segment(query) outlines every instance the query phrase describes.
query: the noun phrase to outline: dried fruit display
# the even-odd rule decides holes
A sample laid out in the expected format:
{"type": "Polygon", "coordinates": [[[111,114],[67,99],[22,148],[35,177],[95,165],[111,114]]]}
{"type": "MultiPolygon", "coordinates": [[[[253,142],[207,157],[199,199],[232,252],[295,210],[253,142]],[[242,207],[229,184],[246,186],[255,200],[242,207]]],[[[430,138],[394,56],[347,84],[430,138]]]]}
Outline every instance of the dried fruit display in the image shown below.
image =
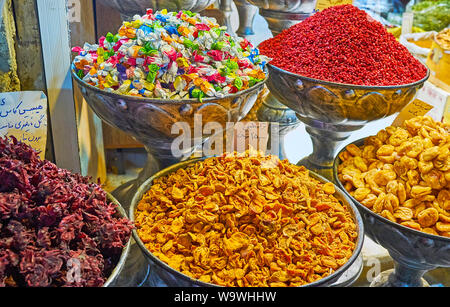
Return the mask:
{"type": "Polygon", "coordinates": [[[334,196],[335,188],[332,183],[323,183],[311,177],[308,170],[272,156],[261,156],[248,151],[205,159],[155,180],[149,191],[145,193],[135,210],[135,222],[138,235],[150,252],[174,269],[192,278],[208,283],[224,286],[300,286],[316,281],[333,273],[350,259],[355,249],[358,233],[351,211],[334,196]]]}
{"type": "Polygon", "coordinates": [[[405,226],[431,234],[450,237],[450,125],[435,121],[429,116],[419,116],[406,121],[400,127],[390,126],[367,138],[364,145],[360,147],[353,144],[349,145],[339,156],[341,163],[338,167],[338,178],[353,197],[363,205],[384,217],[405,226]]]}
{"type": "Polygon", "coordinates": [[[102,286],[116,265],[124,246],[130,238],[132,223],[128,219],[116,217],[116,206],[108,200],[106,193],[99,185],[89,182],[89,178],[59,168],[51,162],[40,160],[36,152],[26,144],[20,143],[15,139],[0,138],[0,286],[36,287],[83,286],[102,286]]]}

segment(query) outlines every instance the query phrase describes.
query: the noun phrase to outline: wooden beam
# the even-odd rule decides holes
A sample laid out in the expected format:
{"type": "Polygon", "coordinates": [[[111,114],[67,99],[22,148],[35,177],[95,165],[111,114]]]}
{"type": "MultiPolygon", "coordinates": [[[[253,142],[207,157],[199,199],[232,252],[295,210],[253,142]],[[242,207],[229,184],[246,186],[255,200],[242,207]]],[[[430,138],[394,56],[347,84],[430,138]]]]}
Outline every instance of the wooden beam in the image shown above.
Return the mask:
{"type": "Polygon", "coordinates": [[[38,13],[43,55],[50,118],[52,125],[52,132],[54,149],[55,161],[58,166],[79,173],[81,170],[78,141],[77,126],[71,74],[70,76],[71,53],[69,38],[69,27],[67,15],[67,8],[66,1],[56,0],[40,0],[36,2],[38,13]]]}
{"type": "MultiPolygon", "coordinates": [[[[78,86],[74,82],[74,97],[76,114],[78,131],[78,142],[80,150],[81,175],[90,176],[94,179],[99,179],[102,183],[106,182],[106,178],[107,174],[104,147],[102,121],[92,110],[84,99],[78,86]]],[[[77,1],[71,1],[70,10],[72,14],[69,25],[71,46],[83,46],[85,42],[94,43],[98,41],[96,35],[96,27],[94,9],[94,5],[92,0],[79,0],[77,1]]]]}
{"type": "MultiPolygon", "coordinates": [[[[20,89],[23,91],[42,91],[46,94],[47,93],[45,81],[43,60],[42,55],[42,48],[38,22],[37,10],[35,1],[12,1],[16,27],[16,47],[17,72],[20,82],[20,89]]],[[[45,158],[46,159],[54,162],[53,143],[51,129],[51,122],[48,114],[47,127],[47,142],[45,158]]]]}
{"type": "MultiPolygon", "coordinates": [[[[101,12],[96,15],[97,41],[100,37],[105,35],[109,32],[116,33],[122,24],[121,16],[119,12],[105,3],[111,0],[95,0],[96,12],[101,12]]],[[[135,148],[143,148],[144,146],[133,138],[128,134],[103,122],[103,140],[105,149],[135,148]]]]}

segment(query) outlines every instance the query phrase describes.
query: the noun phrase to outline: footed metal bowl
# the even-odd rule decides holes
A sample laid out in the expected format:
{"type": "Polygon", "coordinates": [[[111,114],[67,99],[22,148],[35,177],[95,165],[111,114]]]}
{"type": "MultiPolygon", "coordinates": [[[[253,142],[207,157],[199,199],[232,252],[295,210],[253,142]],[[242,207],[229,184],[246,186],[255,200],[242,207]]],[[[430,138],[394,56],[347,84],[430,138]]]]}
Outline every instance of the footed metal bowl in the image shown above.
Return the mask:
{"type": "MultiPolygon", "coordinates": [[[[393,222],[370,210],[355,199],[347,192],[338,178],[338,167],[341,162],[338,154],[334,162],[333,170],[335,184],[353,201],[360,213],[363,219],[365,228],[365,233],[375,242],[387,249],[394,262],[394,270],[392,273],[386,272],[382,272],[377,280],[377,286],[410,287],[416,287],[424,285],[424,281],[422,277],[427,271],[432,270],[438,267],[450,267],[450,238],[425,233],[393,222]]],[[[351,143],[359,146],[363,146],[365,138],[351,143]]],[[[341,151],[345,151],[345,146],[341,151]]]]}
{"type": "Polygon", "coordinates": [[[429,76],[429,70],[423,79],[413,83],[395,86],[368,86],[345,84],[319,80],[302,76],[268,64],[270,76],[267,85],[272,94],[282,103],[297,113],[297,117],[306,125],[306,131],[310,134],[313,145],[313,153],[298,163],[304,165],[309,169],[314,170],[328,179],[333,180],[332,169],[336,151],[340,143],[349,137],[352,132],[361,128],[369,122],[384,118],[398,112],[416,97],[417,93],[429,76]]]}
{"type": "MultiPolygon", "coordinates": [[[[355,249],[350,259],[334,273],[324,278],[304,286],[304,287],[325,286],[347,286],[353,283],[359,276],[362,271],[362,258],[360,255],[364,239],[364,229],[362,220],[358,211],[350,199],[340,188],[336,187],[335,197],[339,199],[344,206],[351,211],[354,220],[357,226],[358,237],[355,249]]],[[[158,284],[162,284],[171,287],[179,286],[186,287],[196,286],[211,287],[218,287],[218,285],[202,282],[192,278],[172,268],[149,251],[138,235],[136,230],[133,230],[133,237],[147,259],[150,265],[151,274],[155,275],[148,278],[157,280],[158,284]]],[[[154,180],[166,176],[175,171],[181,168],[186,168],[199,161],[206,159],[207,157],[188,160],[171,166],[155,174],[142,184],[133,198],[130,206],[129,215],[133,222],[135,219],[135,209],[145,193],[151,188],[154,180]]],[[[322,182],[330,182],[314,172],[309,172],[312,177],[322,182]]]]}
{"type": "MultiPolygon", "coordinates": [[[[182,157],[175,157],[172,152],[172,143],[179,136],[177,131],[172,134],[172,129],[176,123],[186,123],[189,128],[190,138],[192,146],[184,154],[189,157],[189,151],[194,150],[194,144],[202,144],[212,135],[203,135],[203,128],[206,123],[215,122],[225,129],[228,123],[236,123],[245,117],[253,106],[268,77],[266,69],[266,79],[250,88],[221,98],[215,97],[204,98],[201,103],[198,99],[172,100],[138,97],[108,92],[87,84],[78,77],[72,63],[72,75],[78,85],[85,100],[97,115],[108,124],[129,134],[144,145],[149,154],[156,158],[156,164],[153,172],[180,161],[182,157]],[[198,131],[202,134],[195,138],[198,131]],[[199,123],[202,127],[197,127],[199,123]]],[[[223,131],[215,131],[216,134],[223,131]]]]}

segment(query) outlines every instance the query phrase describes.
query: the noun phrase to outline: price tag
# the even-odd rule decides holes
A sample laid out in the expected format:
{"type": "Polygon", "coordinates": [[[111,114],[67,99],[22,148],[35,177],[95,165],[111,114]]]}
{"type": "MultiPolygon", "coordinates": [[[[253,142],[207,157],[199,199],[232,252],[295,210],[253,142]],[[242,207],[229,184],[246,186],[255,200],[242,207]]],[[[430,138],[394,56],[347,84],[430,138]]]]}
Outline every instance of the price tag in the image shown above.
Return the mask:
{"type": "Polygon", "coordinates": [[[315,11],[321,11],[327,8],[334,6],[348,4],[353,4],[353,0],[317,0],[316,5],[315,11]]]}
{"type": "Polygon", "coordinates": [[[27,91],[23,92],[10,92],[0,93],[0,137],[13,136],[18,140],[29,145],[40,153],[40,158],[44,160],[47,137],[47,99],[44,93],[40,91],[27,91]]]}
{"type": "Polygon", "coordinates": [[[429,112],[434,107],[419,99],[415,99],[404,108],[393,122],[391,126],[401,126],[403,122],[417,116],[422,116],[429,112]]]}

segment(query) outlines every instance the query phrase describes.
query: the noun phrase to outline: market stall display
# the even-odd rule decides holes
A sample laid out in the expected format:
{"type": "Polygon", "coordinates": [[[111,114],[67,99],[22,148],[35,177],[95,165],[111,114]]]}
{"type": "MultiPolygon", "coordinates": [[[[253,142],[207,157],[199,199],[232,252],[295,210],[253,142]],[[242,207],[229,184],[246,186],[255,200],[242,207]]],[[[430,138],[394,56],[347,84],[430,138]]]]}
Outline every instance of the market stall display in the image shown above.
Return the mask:
{"type": "Polygon", "coordinates": [[[450,126],[436,121],[425,115],[406,120],[401,127],[391,126],[381,130],[378,134],[348,145],[341,151],[335,161],[334,170],[335,181],[353,200],[362,214],[365,224],[365,230],[368,236],[387,249],[396,263],[395,272],[380,284],[393,286],[423,286],[421,278],[427,271],[437,267],[450,267],[448,248],[450,241],[450,200],[449,183],[450,157],[449,153],[450,137],[450,126]]]}
{"type": "Polygon", "coordinates": [[[220,157],[206,158],[182,162],[156,174],[143,184],[133,199],[129,214],[138,226],[133,234],[136,241],[150,261],[155,273],[169,285],[174,286],[210,285],[233,286],[278,286],[331,285],[344,273],[359,255],[363,238],[363,226],[355,208],[332,183],[310,172],[303,167],[290,164],[287,160],[281,161],[276,156],[262,156],[256,153],[247,152],[238,154],[226,154],[220,157]]]}
{"type": "MultiPolygon", "coordinates": [[[[58,4],[58,14],[44,14],[46,6],[37,6],[38,24],[43,35],[42,50],[58,56],[43,55],[49,99],[50,123],[56,123],[48,140],[52,146],[60,146],[59,125],[69,119],[77,124],[64,131],[77,132],[65,153],[75,153],[76,169],[89,172],[85,164],[101,160],[80,145],[87,131],[96,134],[98,125],[77,125],[88,120],[78,102],[82,102],[106,123],[125,132],[144,145],[147,160],[136,179],[111,183],[111,195],[94,179],[61,168],[49,161],[40,159],[36,151],[12,137],[0,137],[0,287],[109,287],[113,286],[226,287],[342,287],[370,282],[370,286],[416,287],[436,282],[434,268],[450,268],[450,127],[447,120],[450,103],[448,95],[450,32],[447,13],[449,0],[423,1],[413,6],[415,33],[401,34],[401,27],[390,30],[356,5],[337,5],[309,0],[278,1],[240,0],[238,6],[256,5],[273,33],[258,46],[235,34],[213,18],[197,13],[214,2],[210,0],[156,1],[113,1],[84,2],[80,20],[75,8],[58,4]],[[90,27],[89,37],[95,36],[100,8],[107,6],[118,9],[123,21],[117,31],[100,37],[97,42],[70,48],[54,53],[55,40],[51,37],[48,24],[70,24],[73,45],[86,41],[85,30],[90,27]],[[284,136],[303,122],[306,128],[294,150],[305,150],[303,136],[310,135],[314,151],[294,165],[285,159],[284,136]],[[376,129],[378,133],[351,143],[337,152],[341,144],[354,132],[370,123],[401,112],[389,127],[376,129]],[[61,103],[65,86],[55,92],[52,80],[66,81],[68,67],[75,86],[73,116],[52,110],[67,110],[61,103]],[[372,282],[369,275],[393,264],[395,269],[381,272],[372,282]],[[372,258],[373,242],[386,249],[372,258]],[[67,60],[63,66],[51,61],[65,53],[67,60]],[[253,149],[251,140],[258,139],[258,151],[253,149]],[[53,75],[53,67],[64,68],[53,75]],[[242,152],[243,143],[252,149],[242,152]]],[[[15,112],[27,119],[38,107],[23,109],[9,107],[0,114],[0,123],[15,112]]],[[[230,26],[231,0],[219,3],[226,24],[230,26]]],[[[2,15],[23,12],[20,5],[2,10],[2,15]]],[[[85,140],[103,149],[96,136],[85,140]]],[[[30,124],[11,127],[3,122],[3,128],[28,128],[30,124]]],[[[250,25],[241,17],[241,29],[250,25]]],[[[405,14],[403,27],[410,28],[408,21],[405,14]]],[[[99,28],[110,29],[110,20],[99,28]]],[[[55,162],[62,156],[55,150],[55,162]]]]}
{"type": "Polygon", "coordinates": [[[89,182],[89,178],[84,177],[59,168],[53,163],[40,159],[36,151],[29,146],[19,142],[15,139],[0,138],[0,286],[27,287],[92,287],[107,286],[114,282],[123,266],[128,251],[133,225],[118,202],[98,185],[89,182]]]}
{"type": "Polygon", "coordinates": [[[359,129],[369,122],[397,113],[412,100],[429,76],[429,70],[410,54],[405,47],[398,43],[392,35],[387,33],[383,26],[369,17],[364,11],[350,5],[342,5],[329,8],[315,14],[304,21],[284,31],[279,35],[260,44],[261,53],[274,58],[268,65],[270,76],[267,85],[272,94],[284,104],[294,110],[300,120],[304,123],[313,143],[313,153],[299,162],[309,169],[320,173],[328,179],[332,178],[332,166],[338,145],[354,131],[359,129]],[[383,46],[385,51],[377,50],[376,44],[383,46]],[[294,72],[303,72],[311,78],[294,72]],[[360,46],[355,46],[352,42],[359,42],[360,46]],[[313,29],[320,34],[311,34],[313,29]],[[299,60],[293,61],[296,56],[299,60]]]}

